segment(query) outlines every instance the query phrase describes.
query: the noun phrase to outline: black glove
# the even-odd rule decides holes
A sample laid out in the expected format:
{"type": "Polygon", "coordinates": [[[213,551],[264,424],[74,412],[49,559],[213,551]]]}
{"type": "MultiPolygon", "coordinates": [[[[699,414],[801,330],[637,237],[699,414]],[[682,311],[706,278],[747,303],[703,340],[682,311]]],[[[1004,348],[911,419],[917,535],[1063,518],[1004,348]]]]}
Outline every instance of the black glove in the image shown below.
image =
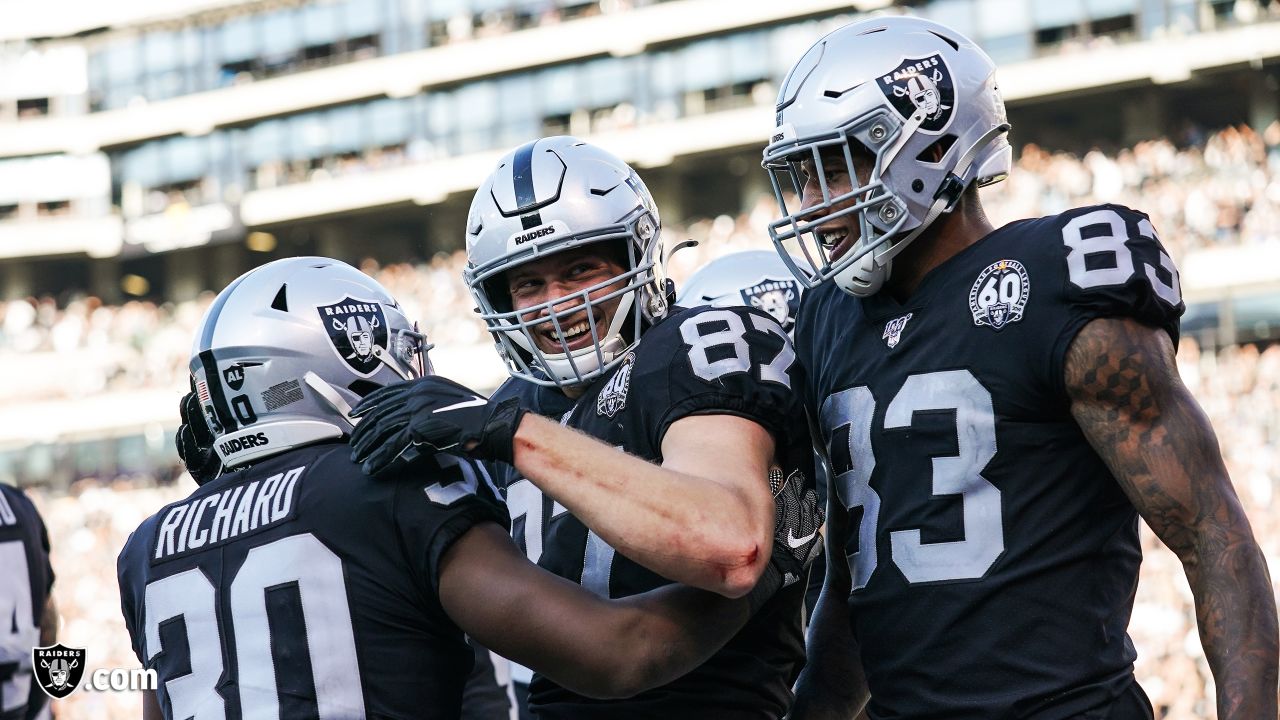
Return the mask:
{"type": "Polygon", "coordinates": [[[223,470],[220,458],[214,450],[214,435],[210,430],[192,381],[192,390],[180,400],[180,415],[182,423],[176,433],[174,440],[178,455],[197,484],[202,484],[217,477],[223,470]]]}
{"type": "Polygon", "coordinates": [[[810,567],[822,552],[820,528],[825,518],[824,510],[819,505],[815,489],[805,486],[803,473],[796,472],[784,479],[780,469],[774,468],[770,470],[769,480],[775,503],[775,532],[771,560],[761,579],[749,595],[753,613],[780,589],[791,585],[806,577],[810,567]]]}
{"type": "Polygon", "coordinates": [[[501,402],[491,401],[459,384],[439,376],[429,376],[412,381],[383,387],[367,395],[349,414],[359,420],[350,438],[353,462],[361,463],[365,474],[376,475],[409,461],[415,454],[414,447],[420,445],[435,451],[479,459],[512,462],[514,435],[524,412],[515,397],[501,402]]]}

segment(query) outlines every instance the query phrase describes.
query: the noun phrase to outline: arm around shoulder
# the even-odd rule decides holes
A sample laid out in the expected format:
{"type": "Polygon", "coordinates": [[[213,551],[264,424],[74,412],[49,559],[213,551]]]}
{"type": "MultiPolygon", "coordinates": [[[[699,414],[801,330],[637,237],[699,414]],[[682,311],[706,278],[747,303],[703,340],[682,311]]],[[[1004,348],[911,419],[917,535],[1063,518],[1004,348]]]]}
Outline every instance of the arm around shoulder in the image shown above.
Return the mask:
{"type": "Polygon", "coordinates": [[[670,586],[621,600],[606,600],[527,561],[499,525],[482,522],[454,542],[441,561],[439,588],[441,604],[452,619],[469,635],[500,654],[529,667],[572,690],[597,699],[627,697],[674,680],[707,660],[745,624],[751,614],[746,600],[733,600],[688,587],[670,586]]]}

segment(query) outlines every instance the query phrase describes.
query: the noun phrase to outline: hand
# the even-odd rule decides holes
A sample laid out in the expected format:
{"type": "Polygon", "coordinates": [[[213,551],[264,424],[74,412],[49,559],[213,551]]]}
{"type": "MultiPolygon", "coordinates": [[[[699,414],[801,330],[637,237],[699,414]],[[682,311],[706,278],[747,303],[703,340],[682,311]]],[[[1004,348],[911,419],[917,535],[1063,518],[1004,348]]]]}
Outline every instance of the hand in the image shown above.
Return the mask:
{"type": "Polygon", "coordinates": [[[183,396],[180,405],[181,424],[175,435],[174,440],[178,455],[197,484],[203,484],[217,477],[223,470],[220,458],[214,450],[214,436],[209,428],[200,403],[195,391],[193,379],[191,392],[183,396]]]}
{"type": "Polygon", "coordinates": [[[380,474],[411,459],[417,446],[424,446],[433,451],[512,463],[514,435],[524,412],[515,397],[501,402],[493,402],[459,384],[439,376],[428,376],[416,380],[383,387],[366,396],[349,415],[359,420],[351,436],[352,460],[360,464],[367,475],[380,474]]]}
{"type": "Polygon", "coordinates": [[[780,589],[791,585],[806,577],[810,567],[820,554],[822,549],[820,528],[825,518],[814,488],[805,486],[803,473],[795,472],[784,480],[781,470],[776,467],[770,470],[769,480],[775,503],[775,530],[771,560],[760,580],[748,596],[754,613],[780,589]]]}
{"type": "Polygon", "coordinates": [[[818,502],[815,488],[811,486],[806,488],[803,473],[796,472],[784,480],[780,469],[773,468],[769,479],[775,502],[775,531],[772,564],[777,566],[783,577],[783,587],[789,586],[806,576],[809,569],[822,550],[820,529],[826,516],[818,502]]]}

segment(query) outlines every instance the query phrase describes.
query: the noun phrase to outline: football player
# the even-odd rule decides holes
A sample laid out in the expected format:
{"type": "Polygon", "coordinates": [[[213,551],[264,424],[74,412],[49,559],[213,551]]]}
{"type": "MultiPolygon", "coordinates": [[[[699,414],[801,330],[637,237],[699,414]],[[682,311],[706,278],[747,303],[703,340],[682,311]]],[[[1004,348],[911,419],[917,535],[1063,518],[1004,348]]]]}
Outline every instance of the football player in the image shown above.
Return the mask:
{"type": "Polygon", "coordinates": [[[26,720],[37,717],[47,703],[48,697],[33,681],[32,651],[35,646],[50,646],[56,642],[57,613],[51,590],[55,578],[49,559],[50,548],[46,528],[35,506],[25,494],[11,486],[0,484],[0,720],[26,720]]]}
{"type": "MultiPolygon", "coordinates": [[[[735,597],[749,591],[768,568],[762,563],[774,522],[769,486],[785,478],[812,488],[812,450],[797,392],[800,379],[788,335],[772,315],[748,307],[677,308],[664,273],[660,221],[650,193],[630,166],[601,149],[566,136],[531,141],[504,157],[475,194],[468,219],[466,281],[513,377],[490,400],[436,377],[376,391],[356,409],[363,419],[353,436],[354,455],[375,473],[419,445],[508,464],[503,481],[518,540],[539,565],[604,597],[622,598],[677,582],[735,597]]],[[[530,705],[540,718],[763,718],[783,715],[803,652],[800,626],[803,583],[781,590],[726,647],[690,675],[625,701],[598,703],[544,675],[532,680],[530,705]]],[[[819,538],[815,523],[786,540],[801,553],[819,538]]]]}
{"type": "MultiPolygon", "coordinates": [[[[766,250],[747,250],[720,256],[703,265],[678,287],[677,304],[683,307],[706,305],[721,307],[746,305],[768,312],[790,334],[793,329],[803,291],[803,287],[776,253],[766,250]]],[[[805,600],[806,612],[812,613],[825,576],[825,564],[817,561],[810,571],[805,600]]],[[[819,503],[825,503],[827,471],[818,457],[815,462],[815,484],[819,503]]]]}
{"type": "Polygon", "coordinates": [[[1223,464],[1213,430],[1178,376],[1174,356],[1183,306],[1176,269],[1145,213],[1114,205],[1088,207],[993,228],[984,215],[977,188],[1002,179],[1012,167],[1006,116],[991,60],[967,38],[944,25],[909,17],[881,17],[850,24],[820,39],[794,66],[779,91],[776,129],[763,155],[784,213],[769,229],[779,249],[801,254],[812,270],[780,254],[808,287],[794,335],[833,470],[828,581],[809,635],[809,661],[799,685],[795,718],[847,718],[868,699],[871,718],[1150,718],[1153,710],[1132,675],[1135,652],[1127,632],[1141,560],[1139,514],[1182,561],[1195,599],[1201,639],[1217,684],[1218,718],[1276,718],[1277,634],[1274,600],[1264,561],[1223,464]]]}
{"type": "MultiPolygon", "coordinates": [[[[186,403],[183,457],[202,484],[195,492],[146,520],[126,543],[118,562],[123,614],[139,661],[158,672],[162,690],[148,698],[146,714],[170,718],[309,717],[348,718],[379,717],[456,718],[473,655],[463,633],[588,695],[625,696],[670,680],[706,660],[781,584],[766,579],[800,571],[799,560],[790,555],[746,598],[735,600],[688,587],[671,587],[610,603],[529,563],[507,534],[506,517],[483,467],[447,455],[423,457],[389,480],[371,481],[349,459],[350,404],[372,389],[427,373],[425,339],[408,323],[395,300],[378,284],[349,265],[322,258],[295,258],[267,264],[237,279],[214,300],[200,327],[190,362],[197,390],[186,403]],[[202,456],[212,446],[217,463],[202,456]]],[[[796,486],[779,492],[784,525],[805,512],[796,486]]],[[[801,529],[792,523],[784,538],[801,529]]]]}

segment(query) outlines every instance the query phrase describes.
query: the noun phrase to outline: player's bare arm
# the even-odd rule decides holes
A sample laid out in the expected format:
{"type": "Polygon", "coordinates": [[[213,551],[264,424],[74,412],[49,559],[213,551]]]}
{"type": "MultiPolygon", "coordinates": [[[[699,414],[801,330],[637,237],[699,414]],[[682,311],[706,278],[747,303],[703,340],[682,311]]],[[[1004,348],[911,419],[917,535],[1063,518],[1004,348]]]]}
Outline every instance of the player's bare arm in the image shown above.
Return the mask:
{"type": "Polygon", "coordinates": [[[766,479],[773,459],[774,441],[769,432],[753,421],[730,415],[694,415],[673,422],[662,440],[663,463],[657,466],[547,419],[526,414],[515,436],[515,466],[523,475],[561,503],[619,551],[664,577],[731,597],[739,597],[752,589],[766,566],[773,532],[774,503],[766,479]]]}
{"type": "Polygon", "coordinates": [[[58,629],[59,617],[56,602],[54,596],[50,595],[47,600],[42,614],[40,628],[40,645],[46,647],[56,644],[58,629]]]}
{"type": "Polygon", "coordinates": [[[1182,562],[1193,593],[1200,635],[1217,687],[1217,712],[1220,719],[1277,717],[1277,614],[1265,561],[1229,479],[1212,426],[1179,378],[1169,335],[1126,318],[1093,320],[1080,331],[1067,354],[1064,375],[1075,419],[1148,524],[1182,562]]]}
{"type": "Polygon", "coordinates": [[[820,596],[809,625],[806,642],[807,662],[797,681],[795,703],[788,717],[792,720],[847,720],[855,717],[867,702],[869,694],[855,639],[851,631],[850,612],[847,600],[851,591],[851,580],[844,547],[848,524],[848,511],[832,491],[828,496],[826,546],[827,571],[820,596]]]}
{"type": "Polygon", "coordinates": [[[530,666],[573,691],[596,698],[624,698],[670,682],[706,661],[745,624],[751,614],[750,602],[673,584],[641,595],[610,602],[528,562],[501,527],[488,522],[477,526],[458,539],[443,557],[439,585],[441,602],[447,613],[466,633],[505,657],[530,666]]]}

